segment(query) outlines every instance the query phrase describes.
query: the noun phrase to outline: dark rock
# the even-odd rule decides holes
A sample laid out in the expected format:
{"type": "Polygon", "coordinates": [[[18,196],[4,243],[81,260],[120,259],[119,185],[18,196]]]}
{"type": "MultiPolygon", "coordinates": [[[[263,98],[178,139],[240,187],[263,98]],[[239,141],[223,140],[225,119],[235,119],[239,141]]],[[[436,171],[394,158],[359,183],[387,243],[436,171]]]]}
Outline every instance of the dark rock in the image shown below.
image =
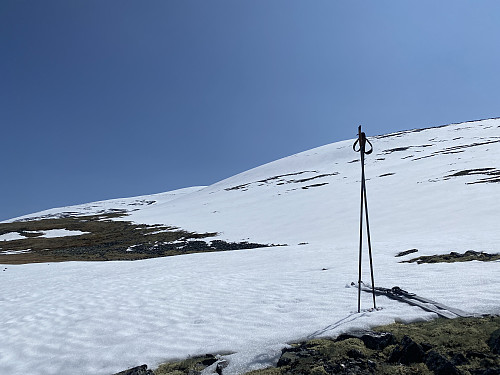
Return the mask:
{"type": "Polygon", "coordinates": [[[435,375],[459,375],[460,373],[458,370],[447,358],[433,350],[426,355],[425,363],[429,370],[433,371],[435,375]]]}
{"type": "Polygon", "coordinates": [[[154,373],[152,370],[148,370],[147,367],[147,365],[143,364],[145,365],[135,367],[118,373],[114,375],[154,375],[154,373]]]}
{"type": "Polygon", "coordinates": [[[404,336],[404,337],[400,344],[396,346],[390,355],[388,361],[392,363],[398,362],[402,364],[418,363],[423,362],[424,357],[425,353],[420,345],[412,340],[409,336],[404,336]]]}
{"type": "Polygon", "coordinates": [[[374,333],[367,334],[362,336],[361,339],[367,348],[375,350],[381,350],[390,345],[396,344],[398,342],[395,338],[392,333],[384,332],[378,333],[380,332],[372,332],[374,333]]]}
{"type": "Polygon", "coordinates": [[[488,345],[491,349],[492,352],[496,354],[500,354],[500,329],[497,329],[491,334],[488,340],[488,345]]]}
{"type": "Polygon", "coordinates": [[[480,367],[486,369],[490,368],[494,368],[496,365],[497,364],[494,358],[490,357],[486,357],[480,361],[480,367]]]}
{"type": "Polygon", "coordinates": [[[456,366],[464,365],[469,363],[469,360],[461,353],[456,353],[458,354],[454,354],[451,359],[451,363],[456,366]]]}
{"type": "Polygon", "coordinates": [[[205,359],[201,361],[201,364],[208,367],[209,366],[216,362],[217,362],[217,358],[213,355],[211,354],[207,354],[205,359]]]}
{"type": "Polygon", "coordinates": [[[400,257],[413,253],[418,252],[418,249],[412,249],[404,251],[398,253],[395,257],[400,257]]]}
{"type": "Polygon", "coordinates": [[[485,370],[483,374],[481,375],[500,375],[500,367],[495,367],[497,368],[492,368],[485,370]]]}
{"type": "Polygon", "coordinates": [[[355,359],[366,358],[366,356],[360,351],[356,349],[351,349],[346,353],[348,357],[355,359]]]}
{"type": "Polygon", "coordinates": [[[222,375],[223,371],[223,369],[227,367],[228,365],[228,361],[224,360],[220,360],[217,364],[215,370],[218,375],[222,375]]]}
{"type": "Polygon", "coordinates": [[[288,365],[292,363],[292,359],[291,356],[284,354],[282,354],[277,363],[277,367],[283,367],[288,365]]]}
{"type": "MultiPolygon", "coordinates": [[[[472,250],[469,250],[464,253],[465,256],[481,256],[485,254],[486,253],[481,252],[477,252],[472,250]]],[[[456,254],[459,255],[461,254],[456,254]]]]}
{"type": "Polygon", "coordinates": [[[427,263],[450,262],[460,262],[477,260],[480,261],[494,261],[500,259],[500,254],[491,254],[483,252],[479,252],[471,250],[467,250],[463,255],[457,252],[451,252],[448,254],[435,255],[427,256],[423,256],[411,259],[407,261],[402,261],[402,263],[410,263],[417,262],[418,264],[427,263]]]}
{"type": "Polygon", "coordinates": [[[375,362],[368,360],[360,360],[346,359],[338,362],[325,364],[324,367],[325,371],[329,374],[356,375],[371,375],[377,373],[376,368],[375,362]]]}
{"type": "Polygon", "coordinates": [[[500,375],[500,367],[494,367],[496,368],[481,369],[473,371],[471,371],[471,374],[476,375],[500,375]]]}
{"type": "Polygon", "coordinates": [[[425,353],[426,352],[433,348],[433,345],[432,345],[428,343],[422,343],[420,344],[421,346],[425,353]]]}
{"type": "Polygon", "coordinates": [[[358,332],[354,332],[343,334],[337,337],[336,341],[342,341],[351,338],[356,338],[361,340],[367,348],[375,350],[381,350],[390,345],[398,343],[394,337],[391,333],[385,332],[363,331],[358,332]]]}
{"type": "Polygon", "coordinates": [[[471,359],[482,359],[486,357],[485,353],[473,351],[468,351],[466,354],[466,358],[471,359]]]}
{"type": "Polygon", "coordinates": [[[304,358],[314,356],[316,353],[316,351],[308,347],[308,343],[302,343],[297,345],[290,348],[286,348],[282,349],[282,354],[279,360],[278,359],[277,367],[281,367],[291,365],[293,366],[295,363],[299,362],[301,358],[304,358]]]}

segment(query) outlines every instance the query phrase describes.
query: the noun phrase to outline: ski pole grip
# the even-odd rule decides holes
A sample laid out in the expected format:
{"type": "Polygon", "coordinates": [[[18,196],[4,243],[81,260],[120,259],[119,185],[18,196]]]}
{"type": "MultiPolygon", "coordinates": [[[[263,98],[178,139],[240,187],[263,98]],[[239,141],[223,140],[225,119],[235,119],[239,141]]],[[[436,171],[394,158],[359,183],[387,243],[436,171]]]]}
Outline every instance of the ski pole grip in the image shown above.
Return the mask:
{"type": "Polygon", "coordinates": [[[371,154],[373,150],[373,146],[371,143],[366,137],[365,133],[361,131],[361,124],[358,128],[358,138],[353,145],[353,150],[356,152],[360,152],[366,154],[371,154]],[[370,147],[367,151],[366,149],[366,143],[368,143],[370,147]],[[356,147],[358,144],[359,148],[357,150],[356,147]]]}

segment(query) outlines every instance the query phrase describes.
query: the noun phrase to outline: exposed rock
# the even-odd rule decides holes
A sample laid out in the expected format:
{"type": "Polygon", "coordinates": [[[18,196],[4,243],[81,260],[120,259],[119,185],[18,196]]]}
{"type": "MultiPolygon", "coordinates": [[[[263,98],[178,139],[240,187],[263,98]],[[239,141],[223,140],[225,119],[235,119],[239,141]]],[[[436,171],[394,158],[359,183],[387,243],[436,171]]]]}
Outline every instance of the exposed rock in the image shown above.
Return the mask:
{"type": "Polygon", "coordinates": [[[468,359],[461,353],[456,353],[458,354],[454,354],[451,359],[451,363],[456,366],[464,365],[469,363],[468,359]]]}
{"type": "Polygon", "coordinates": [[[433,348],[434,346],[428,343],[420,343],[421,346],[424,351],[425,352],[426,352],[433,348]]]}
{"type": "Polygon", "coordinates": [[[217,363],[216,368],[215,370],[218,375],[222,375],[223,371],[223,369],[227,367],[228,365],[228,361],[223,359],[224,360],[221,360],[217,363]]]}
{"type": "Polygon", "coordinates": [[[485,353],[474,351],[468,351],[466,354],[467,359],[483,359],[486,357],[485,353]]]}
{"type": "Polygon", "coordinates": [[[402,261],[402,263],[411,263],[416,262],[417,264],[428,263],[440,263],[444,262],[448,263],[457,262],[463,262],[476,260],[477,261],[493,261],[500,260],[500,254],[491,254],[484,252],[478,252],[473,250],[469,250],[462,254],[457,252],[451,252],[448,254],[426,256],[422,256],[405,261],[402,261]]]}
{"type": "Polygon", "coordinates": [[[492,352],[496,354],[500,354],[500,329],[497,329],[491,334],[488,340],[488,345],[491,349],[492,352]]]}
{"type": "Polygon", "coordinates": [[[390,333],[385,332],[363,331],[359,331],[355,332],[347,333],[341,335],[337,337],[336,341],[342,341],[351,338],[356,338],[360,339],[364,343],[367,348],[376,350],[380,350],[390,345],[396,344],[397,342],[393,335],[390,333]]]}
{"type": "Polygon", "coordinates": [[[418,252],[418,249],[412,249],[404,251],[398,253],[398,254],[394,256],[396,257],[400,257],[413,253],[418,252]]]}
{"type": "Polygon", "coordinates": [[[497,368],[491,368],[483,370],[477,370],[472,372],[473,375],[500,375],[500,367],[495,367],[497,368]]]}
{"type": "Polygon", "coordinates": [[[382,152],[385,154],[389,154],[395,152],[399,152],[408,150],[411,146],[407,146],[409,147],[400,147],[391,149],[383,150],[382,152]]]}
{"type": "Polygon", "coordinates": [[[308,343],[303,343],[296,346],[289,348],[285,348],[282,350],[282,354],[279,360],[278,359],[277,367],[292,366],[303,358],[314,356],[316,353],[316,351],[308,347],[308,343]]]}
{"type": "Polygon", "coordinates": [[[207,367],[212,366],[212,370],[217,371],[221,375],[222,373],[222,365],[220,368],[216,367],[215,363],[224,361],[219,359],[219,357],[212,354],[205,354],[207,355],[200,356],[190,357],[183,360],[164,363],[154,370],[156,375],[200,375],[207,367]]]}
{"type": "Polygon", "coordinates": [[[347,352],[347,356],[353,359],[359,359],[366,358],[366,356],[360,351],[356,349],[351,349],[347,352]]]}
{"type": "Polygon", "coordinates": [[[114,375],[155,375],[153,371],[147,369],[147,365],[144,364],[144,365],[139,366],[120,372],[114,375]]]}
{"type": "Polygon", "coordinates": [[[216,362],[217,362],[217,358],[215,356],[211,354],[207,354],[205,357],[205,359],[201,360],[201,364],[208,367],[216,362]]]}
{"type": "Polygon", "coordinates": [[[392,363],[396,362],[407,365],[411,363],[418,363],[423,362],[424,356],[425,353],[420,345],[414,341],[408,336],[404,336],[400,344],[395,347],[390,356],[388,361],[392,363]]]}
{"type": "Polygon", "coordinates": [[[432,349],[426,356],[425,363],[430,370],[434,372],[435,375],[456,375],[460,374],[457,368],[447,358],[432,349]]]}
{"type": "MultiPolygon", "coordinates": [[[[284,349],[276,367],[256,370],[246,375],[317,375],[340,374],[348,375],[395,374],[441,374],[500,375],[500,355],[491,351],[496,339],[500,334],[500,317],[496,316],[473,318],[439,319],[427,322],[414,323],[409,325],[398,323],[376,328],[380,333],[368,331],[353,332],[339,336],[337,339],[319,338],[291,345],[284,349]]],[[[220,357],[204,356],[175,363],[165,364],[154,370],[156,375],[200,375],[204,369],[219,375],[224,375],[223,364],[219,365],[220,357]],[[212,365],[208,370],[204,363],[212,365]],[[219,359],[214,365],[214,359],[219,359]]]]}
{"type": "Polygon", "coordinates": [[[377,374],[375,362],[368,360],[351,360],[347,359],[332,364],[328,364],[324,366],[326,373],[331,374],[354,375],[368,375],[377,374]]]}

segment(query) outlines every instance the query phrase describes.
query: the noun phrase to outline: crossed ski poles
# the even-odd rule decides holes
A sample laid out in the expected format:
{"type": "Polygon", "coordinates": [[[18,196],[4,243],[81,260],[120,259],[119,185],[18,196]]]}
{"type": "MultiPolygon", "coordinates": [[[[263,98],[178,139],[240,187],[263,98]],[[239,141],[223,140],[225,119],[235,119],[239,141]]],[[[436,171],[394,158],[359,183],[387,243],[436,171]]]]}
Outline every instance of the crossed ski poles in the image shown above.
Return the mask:
{"type": "Polygon", "coordinates": [[[361,278],[362,272],[362,258],[363,214],[365,214],[367,235],[369,254],[373,303],[374,310],[376,308],[374,279],[372,255],[370,232],[369,225],[368,210],[366,192],[366,186],[364,164],[365,153],[367,156],[373,152],[373,147],[369,140],[366,137],[365,133],[361,131],[361,124],[358,128],[358,138],[353,146],[353,151],[360,152],[361,158],[361,168],[362,172],[361,177],[361,203],[360,214],[359,237],[359,266],[358,289],[358,314],[361,309],[361,286],[362,282],[361,278]],[[370,149],[366,151],[366,143],[369,143],[370,149]],[[359,148],[356,149],[357,144],[359,148]]]}

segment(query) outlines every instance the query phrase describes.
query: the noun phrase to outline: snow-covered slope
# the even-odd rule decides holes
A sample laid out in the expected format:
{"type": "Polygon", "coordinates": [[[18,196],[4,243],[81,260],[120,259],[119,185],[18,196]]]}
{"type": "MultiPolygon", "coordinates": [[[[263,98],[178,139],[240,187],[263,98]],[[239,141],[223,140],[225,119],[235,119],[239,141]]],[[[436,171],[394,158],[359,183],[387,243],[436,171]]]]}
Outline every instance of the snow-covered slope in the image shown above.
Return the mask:
{"type": "MultiPolygon", "coordinates": [[[[144,362],[152,366],[164,360],[209,352],[232,351],[228,375],[271,363],[286,342],[314,335],[331,336],[352,328],[366,327],[398,320],[430,319],[435,315],[381,298],[379,311],[355,314],[356,291],[344,285],[356,279],[360,176],[359,155],[352,150],[353,139],[324,146],[270,163],[211,185],[149,196],[115,200],[50,210],[26,217],[70,213],[74,215],[125,209],[130,215],[119,219],[151,224],[165,224],[196,232],[218,232],[221,239],[286,244],[290,246],[253,250],[191,255],[134,262],[40,264],[7,267],[0,284],[1,322],[0,373],[59,374],[108,374],[144,362]]],[[[366,158],[367,187],[376,281],[381,286],[397,285],[452,306],[478,313],[500,313],[500,265],[498,261],[443,264],[406,264],[393,256],[401,251],[417,247],[419,256],[469,250],[497,252],[500,238],[497,220],[500,207],[500,120],[493,119],[390,134],[371,138],[375,151],[366,158]]]]}
{"type": "MultiPolygon", "coordinates": [[[[130,211],[128,216],[121,219],[150,224],[165,224],[200,232],[219,232],[224,239],[286,244],[353,241],[358,231],[359,191],[360,170],[357,153],[352,150],[353,139],[324,146],[276,161],[240,174],[207,187],[196,187],[153,195],[99,202],[50,210],[24,217],[29,217],[60,213],[92,214],[116,208],[130,211]]],[[[432,247],[435,252],[436,241],[443,243],[441,247],[464,248],[477,248],[478,241],[488,249],[494,248],[500,237],[494,217],[499,205],[494,198],[498,191],[500,176],[500,120],[493,119],[385,135],[371,138],[375,151],[366,158],[366,168],[369,209],[374,240],[391,243],[397,242],[404,246],[432,247]]]]}
{"type": "Polygon", "coordinates": [[[112,199],[77,205],[50,209],[31,214],[26,215],[3,221],[4,222],[11,222],[17,220],[24,220],[36,218],[51,217],[62,215],[91,215],[111,212],[119,210],[128,212],[141,209],[142,207],[154,204],[165,203],[177,199],[186,195],[204,188],[204,186],[197,186],[161,193],[147,195],[136,197],[112,199]]]}
{"type": "MultiPolygon", "coordinates": [[[[481,181],[486,178],[500,179],[500,122],[496,119],[379,137],[372,139],[376,150],[366,160],[368,198],[375,240],[392,243],[396,240],[405,246],[435,247],[436,241],[450,241],[447,246],[456,247],[456,239],[460,238],[460,247],[477,247],[477,241],[488,247],[498,242],[500,235],[493,217],[498,207],[493,198],[498,191],[498,184],[481,181]],[[464,176],[449,177],[462,172],[464,176]]],[[[171,224],[199,231],[215,231],[232,240],[249,238],[253,241],[296,244],[302,242],[345,242],[354,239],[358,230],[359,188],[360,170],[359,163],[353,162],[359,157],[352,149],[353,139],[321,147],[274,162],[238,175],[186,196],[182,199],[145,208],[132,214],[131,218],[138,222],[171,224]]]]}

